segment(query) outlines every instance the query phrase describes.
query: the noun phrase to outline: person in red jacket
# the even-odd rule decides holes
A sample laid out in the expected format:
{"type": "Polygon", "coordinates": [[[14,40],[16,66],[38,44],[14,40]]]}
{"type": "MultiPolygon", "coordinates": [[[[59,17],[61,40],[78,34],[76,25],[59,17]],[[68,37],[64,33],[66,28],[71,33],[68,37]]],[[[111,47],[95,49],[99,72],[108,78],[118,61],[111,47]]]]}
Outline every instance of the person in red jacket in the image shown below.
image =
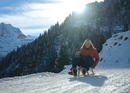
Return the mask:
{"type": "Polygon", "coordinates": [[[82,45],[77,55],[78,56],[75,56],[72,60],[72,65],[71,72],[68,73],[70,74],[74,74],[72,75],[77,76],[77,68],[76,70],[77,66],[79,66],[79,70],[81,70],[84,76],[86,73],[86,71],[89,76],[88,70],[91,69],[93,76],[95,74],[93,70],[93,68],[95,68],[98,63],[99,59],[99,57],[98,53],[96,49],[91,41],[92,40],[86,39],[82,45]]]}

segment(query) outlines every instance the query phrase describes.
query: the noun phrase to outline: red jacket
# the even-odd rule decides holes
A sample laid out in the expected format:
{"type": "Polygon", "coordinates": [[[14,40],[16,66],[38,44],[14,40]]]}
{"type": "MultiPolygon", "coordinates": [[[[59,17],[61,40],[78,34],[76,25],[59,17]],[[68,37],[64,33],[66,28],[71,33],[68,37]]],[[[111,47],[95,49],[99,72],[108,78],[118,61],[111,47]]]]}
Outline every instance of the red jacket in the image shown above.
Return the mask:
{"type": "Polygon", "coordinates": [[[85,61],[86,56],[89,55],[93,58],[94,62],[94,67],[98,64],[99,58],[99,56],[97,50],[91,47],[89,48],[84,48],[79,51],[79,55],[83,56],[82,57],[82,60],[85,61]]]}

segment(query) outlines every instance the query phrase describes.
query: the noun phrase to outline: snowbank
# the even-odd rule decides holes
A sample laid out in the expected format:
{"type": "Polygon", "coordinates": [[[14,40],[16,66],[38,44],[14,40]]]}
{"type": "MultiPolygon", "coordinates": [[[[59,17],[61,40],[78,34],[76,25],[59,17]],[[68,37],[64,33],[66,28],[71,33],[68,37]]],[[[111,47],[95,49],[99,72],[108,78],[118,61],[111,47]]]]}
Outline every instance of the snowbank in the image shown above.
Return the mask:
{"type": "Polygon", "coordinates": [[[99,53],[100,57],[100,61],[98,65],[109,66],[125,66],[130,67],[130,31],[126,31],[128,32],[122,32],[112,35],[112,37],[106,41],[103,45],[103,48],[101,52],[99,53]]]}

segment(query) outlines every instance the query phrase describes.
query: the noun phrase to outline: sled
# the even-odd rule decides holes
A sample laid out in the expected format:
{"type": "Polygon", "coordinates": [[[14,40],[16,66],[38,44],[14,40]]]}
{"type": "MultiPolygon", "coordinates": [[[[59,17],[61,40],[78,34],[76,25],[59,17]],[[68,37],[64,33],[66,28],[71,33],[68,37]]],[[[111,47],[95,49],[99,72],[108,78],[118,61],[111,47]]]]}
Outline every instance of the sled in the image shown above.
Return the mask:
{"type": "Polygon", "coordinates": [[[69,75],[73,75],[74,77],[81,77],[84,76],[84,77],[87,77],[87,76],[94,76],[95,74],[92,68],[91,68],[92,74],[89,74],[87,70],[86,73],[83,73],[83,71],[82,70],[86,68],[78,68],[78,73],[76,74],[74,73],[73,69],[72,72],[68,72],[69,75]],[[82,72],[82,74],[80,72],[82,72]],[[87,74],[86,73],[87,73],[87,74]]]}

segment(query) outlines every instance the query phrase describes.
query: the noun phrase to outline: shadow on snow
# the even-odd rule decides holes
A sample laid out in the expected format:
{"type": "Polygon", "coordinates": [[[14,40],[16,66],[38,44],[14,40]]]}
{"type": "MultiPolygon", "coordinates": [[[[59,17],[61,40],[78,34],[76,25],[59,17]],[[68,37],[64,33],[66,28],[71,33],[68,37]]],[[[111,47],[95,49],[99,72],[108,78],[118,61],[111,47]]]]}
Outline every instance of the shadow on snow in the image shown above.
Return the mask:
{"type": "Polygon", "coordinates": [[[100,75],[96,75],[94,76],[90,76],[82,77],[74,78],[76,77],[70,78],[69,77],[70,80],[68,81],[78,81],[83,82],[89,84],[93,86],[102,86],[107,79],[107,77],[105,76],[100,75]]]}

